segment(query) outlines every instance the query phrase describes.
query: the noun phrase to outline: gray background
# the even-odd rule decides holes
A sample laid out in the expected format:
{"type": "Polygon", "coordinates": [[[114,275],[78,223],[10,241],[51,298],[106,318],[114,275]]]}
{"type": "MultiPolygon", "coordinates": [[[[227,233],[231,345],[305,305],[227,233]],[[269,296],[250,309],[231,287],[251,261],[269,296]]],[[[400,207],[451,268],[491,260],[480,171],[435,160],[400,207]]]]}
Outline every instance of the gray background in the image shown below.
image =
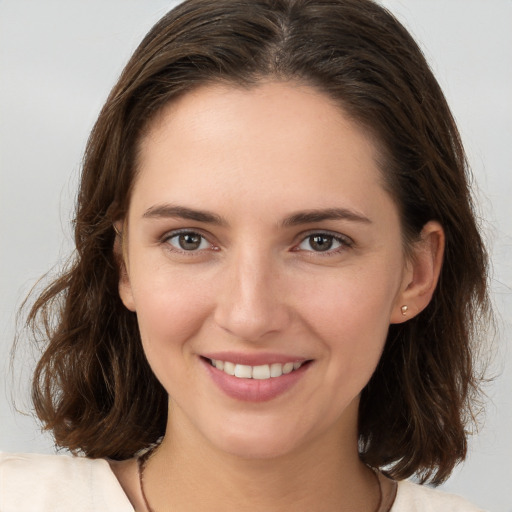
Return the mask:
{"type": "MultiPolygon", "coordinates": [[[[53,452],[51,438],[41,434],[32,418],[14,413],[12,402],[13,394],[20,408],[28,409],[27,384],[34,357],[22,340],[14,379],[8,371],[8,356],[15,330],[15,313],[23,298],[41,275],[64,261],[72,246],[69,226],[81,156],[87,136],[105,98],[127,59],[145,33],[174,3],[162,0],[33,0],[0,0],[0,420],[0,449],[6,451],[53,452]]],[[[512,361],[510,340],[512,332],[512,100],[512,0],[383,0],[384,5],[388,6],[419,40],[447,96],[459,125],[476,178],[478,204],[494,264],[492,284],[494,301],[499,315],[492,370],[497,377],[487,388],[489,399],[486,418],[481,432],[472,439],[470,456],[463,468],[458,468],[444,488],[464,495],[483,507],[498,512],[512,512],[512,361]]]]}

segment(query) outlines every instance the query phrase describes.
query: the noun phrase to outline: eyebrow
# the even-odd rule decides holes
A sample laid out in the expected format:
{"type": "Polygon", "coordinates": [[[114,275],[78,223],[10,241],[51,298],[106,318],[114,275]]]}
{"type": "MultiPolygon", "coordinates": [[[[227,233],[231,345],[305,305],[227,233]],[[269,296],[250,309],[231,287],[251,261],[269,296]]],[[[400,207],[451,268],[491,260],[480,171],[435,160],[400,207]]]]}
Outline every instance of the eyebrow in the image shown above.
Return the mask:
{"type": "Polygon", "coordinates": [[[325,209],[316,209],[298,212],[284,219],[282,224],[285,228],[302,224],[314,223],[329,220],[345,220],[363,223],[373,223],[370,219],[362,214],[350,209],[342,208],[329,208],[325,209]]]}
{"type": "Polygon", "coordinates": [[[207,211],[194,209],[186,207],[167,204],[157,205],[151,207],[143,213],[143,218],[180,218],[205,223],[223,226],[228,225],[227,221],[218,215],[207,211]]]}
{"type": "MultiPolygon", "coordinates": [[[[372,222],[369,218],[360,213],[350,209],[344,208],[327,208],[325,209],[315,209],[298,212],[287,217],[281,222],[281,226],[286,227],[291,227],[304,224],[310,224],[330,220],[346,220],[356,222],[371,224],[372,222]]],[[[143,218],[180,218],[210,224],[221,226],[228,226],[229,223],[222,217],[209,211],[193,209],[188,207],[180,206],[170,204],[154,205],[148,209],[143,213],[143,218]]]]}

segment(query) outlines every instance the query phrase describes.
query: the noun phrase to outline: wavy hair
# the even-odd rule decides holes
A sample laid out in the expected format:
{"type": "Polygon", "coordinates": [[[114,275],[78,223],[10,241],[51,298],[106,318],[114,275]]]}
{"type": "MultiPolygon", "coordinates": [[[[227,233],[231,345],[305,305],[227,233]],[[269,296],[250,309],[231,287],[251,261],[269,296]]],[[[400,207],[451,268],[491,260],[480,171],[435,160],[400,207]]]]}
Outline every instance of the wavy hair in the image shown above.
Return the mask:
{"type": "Polygon", "coordinates": [[[165,15],[150,31],[132,56],[109,96],[90,135],[84,158],[74,224],[76,251],[68,267],[38,296],[27,319],[36,336],[43,331],[47,344],[35,371],[32,392],[36,412],[46,429],[52,430],[57,444],[92,457],[129,458],[164,434],[167,416],[167,394],[150,369],[143,352],[135,314],[124,308],[118,293],[120,267],[113,248],[116,239],[113,224],[126,216],[135,175],[139,143],[155,115],[169,102],[201,85],[220,82],[250,88],[265,80],[293,81],[313,86],[330,97],[375,141],[380,151],[380,166],[387,188],[399,207],[405,247],[410,247],[427,221],[440,221],[447,238],[441,277],[429,307],[404,324],[390,326],[387,342],[376,371],[362,393],[359,414],[359,447],[362,460],[400,480],[416,473],[423,481],[442,482],[466,455],[466,426],[474,420],[471,404],[480,386],[474,362],[481,331],[490,315],[487,286],[487,258],[475,217],[469,186],[470,177],[460,137],[445,98],[415,40],[387,10],[369,0],[187,0],[165,15]]]}

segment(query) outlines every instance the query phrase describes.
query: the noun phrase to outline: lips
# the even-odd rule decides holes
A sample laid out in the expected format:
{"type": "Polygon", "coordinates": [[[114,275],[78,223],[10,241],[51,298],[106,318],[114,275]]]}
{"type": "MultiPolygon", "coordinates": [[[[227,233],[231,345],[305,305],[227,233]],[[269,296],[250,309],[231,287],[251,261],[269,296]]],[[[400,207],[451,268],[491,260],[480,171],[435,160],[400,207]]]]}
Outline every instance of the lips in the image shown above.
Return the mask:
{"type": "Polygon", "coordinates": [[[250,402],[260,402],[272,400],[288,391],[298,383],[305,374],[313,361],[295,357],[275,355],[262,355],[249,356],[237,354],[224,354],[201,356],[203,365],[213,381],[222,392],[228,396],[235,399],[250,402]]]}

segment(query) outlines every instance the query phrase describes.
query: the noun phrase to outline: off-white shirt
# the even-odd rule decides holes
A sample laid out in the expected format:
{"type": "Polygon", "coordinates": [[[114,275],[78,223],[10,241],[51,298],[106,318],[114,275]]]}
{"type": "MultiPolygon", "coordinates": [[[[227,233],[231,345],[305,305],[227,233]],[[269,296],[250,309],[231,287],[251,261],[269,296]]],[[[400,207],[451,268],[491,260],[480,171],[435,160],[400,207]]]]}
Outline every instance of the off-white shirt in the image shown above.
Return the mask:
{"type": "MultiPolygon", "coordinates": [[[[134,512],[133,508],[106,460],[58,455],[0,453],[0,512],[134,512]]],[[[402,480],[398,485],[396,498],[390,512],[484,512],[459,496],[453,495],[402,480]]]]}

